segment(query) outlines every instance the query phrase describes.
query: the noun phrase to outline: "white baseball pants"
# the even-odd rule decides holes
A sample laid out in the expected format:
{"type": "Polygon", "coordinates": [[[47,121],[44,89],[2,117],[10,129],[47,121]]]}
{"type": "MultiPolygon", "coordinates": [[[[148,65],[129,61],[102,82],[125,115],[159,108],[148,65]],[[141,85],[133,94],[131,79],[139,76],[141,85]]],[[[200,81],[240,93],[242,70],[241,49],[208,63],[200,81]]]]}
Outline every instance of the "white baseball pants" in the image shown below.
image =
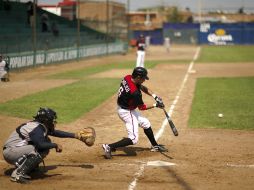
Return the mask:
{"type": "Polygon", "coordinates": [[[128,139],[129,137],[132,141],[134,145],[135,144],[138,142],[139,136],[138,128],[139,126],[144,129],[146,129],[150,127],[151,125],[149,120],[141,115],[138,111],[134,110],[123,109],[120,107],[118,107],[117,112],[118,110],[118,114],[121,120],[125,123],[128,134],[128,139]]]}
{"type": "Polygon", "coordinates": [[[136,67],[143,67],[144,68],[145,53],[145,51],[137,51],[137,54],[136,67]]]}

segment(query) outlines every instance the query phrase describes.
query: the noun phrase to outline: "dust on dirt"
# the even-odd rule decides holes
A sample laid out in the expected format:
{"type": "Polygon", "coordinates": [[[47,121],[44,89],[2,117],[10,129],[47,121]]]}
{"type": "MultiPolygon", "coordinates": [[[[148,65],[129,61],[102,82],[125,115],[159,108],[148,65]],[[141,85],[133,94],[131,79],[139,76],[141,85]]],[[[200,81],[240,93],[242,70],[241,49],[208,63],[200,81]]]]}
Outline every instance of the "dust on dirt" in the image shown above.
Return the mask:
{"type": "MultiPolygon", "coordinates": [[[[87,189],[127,189],[136,177],[136,189],[184,189],[188,190],[201,189],[253,189],[254,183],[254,173],[253,169],[254,159],[254,132],[250,131],[207,129],[189,129],[187,125],[197,77],[236,76],[254,76],[253,64],[225,64],[195,64],[193,69],[195,72],[190,73],[186,84],[173,111],[172,118],[179,131],[180,136],[174,137],[168,125],[158,141],[170,150],[165,154],[149,152],[150,144],[140,128],[140,139],[137,145],[131,146],[117,151],[114,155],[112,160],[104,160],[101,144],[117,141],[126,136],[125,126],[116,114],[116,94],[73,123],[58,126],[57,128],[74,132],[86,125],[96,128],[97,135],[96,144],[92,147],[87,147],[78,140],[52,138],[52,140],[63,145],[63,151],[60,155],[52,149],[49,156],[45,159],[47,173],[42,171],[34,173],[32,183],[28,185],[23,185],[10,182],[9,177],[13,167],[4,162],[2,155],[0,157],[0,165],[1,171],[0,176],[1,184],[0,189],[44,189],[80,190],[87,189]],[[175,166],[162,167],[146,166],[147,162],[157,160],[175,163],[175,166]]],[[[27,94],[75,82],[71,80],[48,80],[44,77],[54,73],[83,68],[96,64],[106,64],[113,61],[118,61],[122,59],[131,60],[135,63],[135,52],[125,56],[114,56],[85,60],[78,62],[68,63],[44,67],[33,68],[19,72],[11,73],[11,83],[0,83],[0,90],[2,102],[21,97],[27,94]],[[29,93],[22,92],[29,83],[29,93]]],[[[168,110],[174,100],[188,68],[189,64],[161,64],[149,71],[150,80],[144,84],[162,97],[168,110]]],[[[182,55],[191,60],[195,52],[195,47],[173,47],[168,55],[162,47],[151,47],[145,59],[175,59],[182,55]]],[[[5,141],[12,130],[25,121],[24,119],[0,115],[1,130],[0,137],[1,146],[5,141]]],[[[155,109],[142,112],[151,121],[155,135],[160,128],[165,118],[161,110],[155,109]]],[[[93,75],[93,77],[115,77],[120,78],[131,70],[113,70],[93,75]]],[[[153,102],[152,98],[144,96],[144,100],[149,104],[153,102]]]]}

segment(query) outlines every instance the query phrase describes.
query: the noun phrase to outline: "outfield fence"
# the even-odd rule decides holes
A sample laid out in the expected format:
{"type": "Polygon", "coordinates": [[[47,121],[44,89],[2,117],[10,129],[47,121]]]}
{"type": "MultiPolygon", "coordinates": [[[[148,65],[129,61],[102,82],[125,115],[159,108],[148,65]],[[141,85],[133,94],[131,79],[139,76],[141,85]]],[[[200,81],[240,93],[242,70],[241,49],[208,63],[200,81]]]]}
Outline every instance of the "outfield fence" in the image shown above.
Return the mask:
{"type": "Polygon", "coordinates": [[[132,37],[137,38],[140,34],[144,34],[146,36],[150,36],[150,43],[154,45],[163,44],[166,37],[170,38],[172,43],[177,44],[198,44],[221,45],[232,45],[236,44],[245,45],[249,45],[254,44],[254,22],[240,22],[238,23],[164,23],[162,29],[151,30],[147,31],[141,30],[132,32],[132,37]]]}
{"type": "Polygon", "coordinates": [[[78,60],[78,59],[90,57],[95,56],[99,56],[118,53],[126,53],[127,49],[127,44],[123,42],[114,42],[116,43],[102,44],[92,45],[86,46],[82,46],[77,49],[77,47],[58,49],[43,51],[29,52],[25,52],[21,54],[9,54],[10,68],[13,69],[35,66],[39,65],[55,63],[60,62],[72,60],[78,60]]]}

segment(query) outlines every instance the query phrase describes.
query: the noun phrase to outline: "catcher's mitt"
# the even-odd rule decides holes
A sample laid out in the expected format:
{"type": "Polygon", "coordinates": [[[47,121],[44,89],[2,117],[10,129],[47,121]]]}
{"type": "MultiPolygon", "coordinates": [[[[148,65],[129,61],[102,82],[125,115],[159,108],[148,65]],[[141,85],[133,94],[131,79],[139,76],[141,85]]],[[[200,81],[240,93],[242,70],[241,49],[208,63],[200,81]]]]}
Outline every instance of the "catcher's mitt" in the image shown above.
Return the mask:
{"type": "Polygon", "coordinates": [[[93,145],[95,141],[96,135],[94,128],[90,127],[86,127],[88,128],[83,128],[85,129],[81,130],[75,134],[75,138],[76,138],[83,142],[88,146],[92,146],[93,145]]]}

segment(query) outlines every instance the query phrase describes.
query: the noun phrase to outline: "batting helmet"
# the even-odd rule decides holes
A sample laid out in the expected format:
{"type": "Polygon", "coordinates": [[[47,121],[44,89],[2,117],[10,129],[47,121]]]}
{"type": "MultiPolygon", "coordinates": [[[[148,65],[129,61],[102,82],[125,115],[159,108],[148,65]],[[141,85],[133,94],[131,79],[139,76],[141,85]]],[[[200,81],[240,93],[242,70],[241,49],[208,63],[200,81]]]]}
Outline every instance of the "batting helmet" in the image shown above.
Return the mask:
{"type": "Polygon", "coordinates": [[[57,116],[56,112],[53,110],[49,108],[40,108],[37,112],[36,116],[34,116],[35,120],[39,122],[44,124],[48,129],[52,131],[53,129],[54,131],[54,126],[56,122],[57,116]]]}
{"type": "Polygon", "coordinates": [[[146,78],[144,79],[149,80],[149,77],[147,75],[148,73],[146,69],[142,67],[136,67],[133,71],[132,76],[134,79],[138,76],[142,77],[140,78],[146,78]]]}

